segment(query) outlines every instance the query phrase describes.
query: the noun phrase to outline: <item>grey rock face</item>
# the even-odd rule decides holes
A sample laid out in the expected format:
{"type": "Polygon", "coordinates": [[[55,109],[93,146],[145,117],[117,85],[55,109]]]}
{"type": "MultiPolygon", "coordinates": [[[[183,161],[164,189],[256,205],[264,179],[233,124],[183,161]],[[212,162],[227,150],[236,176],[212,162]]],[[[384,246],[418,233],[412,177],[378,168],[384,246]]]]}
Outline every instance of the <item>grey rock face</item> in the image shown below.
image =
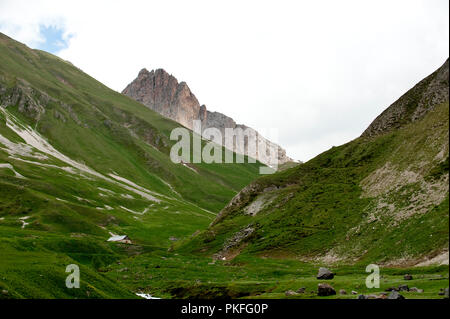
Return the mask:
{"type": "Polygon", "coordinates": [[[329,269],[322,267],[320,267],[317,275],[317,279],[321,279],[320,280],[324,279],[328,280],[329,279],[333,279],[334,277],[334,273],[332,273],[329,269]]]}
{"type": "Polygon", "coordinates": [[[370,137],[379,135],[401,127],[411,122],[417,121],[422,118],[431,110],[436,106],[449,100],[449,60],[447,60],[440,68],[420,82],[402,96],[375,119],[363,133],[362,137],[370,137]]]}
{"type": "MultiPolygon", "coordinates": [[[[223,139],[222,143],[227,148],[234,151],[239,154],[248,155],[267,165],[282,164],[293,160],[286,155],[286,151],[274,143],[266,139],[253,129],[246,126],[238,124],[231,118],[219,112],[212,112],[207,109],[205,105],[200,105],[197,99],[185,82],[178,83],[177,79],[162,69],[153,70],[150,72],[143,68],[139,73],[137,78],[126,87],[122,93],[132,98],[164,116],[173,120],[192,130],[194,129],[192,121],[197,120],[201,121],[201,127],[202,133],[208,128],[217,128],[221,132],[223,139]],[[225,128],[235,129],[236,134],[236,143],[233,143],[232,139],[225,141],[225,128]],[[253,140],[262,144],[247,143],[253,140]],[[265,146],[264,152],[261,146],[265,146]]],[[[210,139],[207,135],[203,137],[210,139]]]]}

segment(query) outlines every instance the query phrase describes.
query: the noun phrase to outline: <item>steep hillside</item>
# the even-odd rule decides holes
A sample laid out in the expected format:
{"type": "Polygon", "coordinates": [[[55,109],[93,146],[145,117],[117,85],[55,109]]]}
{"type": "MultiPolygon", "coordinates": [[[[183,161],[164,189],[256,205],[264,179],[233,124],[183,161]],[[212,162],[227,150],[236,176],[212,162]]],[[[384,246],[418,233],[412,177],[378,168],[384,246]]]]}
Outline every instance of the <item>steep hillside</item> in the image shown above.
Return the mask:
{"type": "Polygon", "coordinates": [[[268,165],[280,165],[293,160],[286,155],[286,151],[279,146],[263,137],[263,136],[253,129],[241,124],[237,124],[233,119],[221,113],[208,111],[206,106],[200,104],[185,82],[178,83],[177,79],[162,69],[153,70],[150,72],[143,68],[139,73],[137,78],[130,83],[123,91],[122,93],[142,103],[151,109],[161,114],[166,117],[174,120],[188,128],[193,129],[193,120],[201,121],[201,128],[202,132],[208,128],[217,128],[222,132],[222,136],[225,137],[225,128],[247,130],[252,139],[248,138],[246,140],[244,134],[239,134],[235,142],[229,140],[229,145],[224,139],[223,144],[233,151],[239,154],[249,155],[254,154],[257,159],[261,162],[268,165]],[[257,147],[263,144],[269,152],[264,152],[257,147]],[[258,141],[258,146],[248,142],[250,140],[258,141]]]}
{"type": "Polygon", "coordinates": [[[239,193],[221,212],[207,230],[182,246],[181,250],[192,251],[224,260],[232,259],[239,254],[256,254],[262,256],[289,256],[299,258],[304,261],[354,263],[359,261],[392,264],[414,265],[435,257],[435,261],[448,263],[449,225],[449,166],[448,162],[449,148],[448,60],[441,68],[409,91],[374,121],[361,137],[344,145],[332,148],[306,163],[290,169],[256,180],[239,193]]]}
{"type": "Polygon", "coordinates": [[[402,96],[377,117],[363,133],[362,137],[369,137],[379,135],[404,126],[409,123],[417,121],[421,119],[436,106],[442,103],[448,102],[449,98],[449,60],[447,59],[444,65],[421,81],[410,90],[402,96]]]}
{"type": "Polygon", "coordinates": [[[106,279],[97,270],[125,256],[139,254],[144,251],[158,249],[167,250],[173,243],[208,225],[217,213],[241,189],[257,176],[261,164],[173,164],[169,157],[171,144],[170,132],[179,125],[123,95],[109,89],[68,62],[43,51],[32,50],[0,33],[0,252],[0,290],[8,290],[11,297],[133,297],[130,291],[106,279]],[[68,290],[64,288],[65,266],[71,263],[81,264],[86,289],[82,291],[68,290]],[[130,246],[106,242],[112,234],[127,234],[135,244],[130,246]]]}

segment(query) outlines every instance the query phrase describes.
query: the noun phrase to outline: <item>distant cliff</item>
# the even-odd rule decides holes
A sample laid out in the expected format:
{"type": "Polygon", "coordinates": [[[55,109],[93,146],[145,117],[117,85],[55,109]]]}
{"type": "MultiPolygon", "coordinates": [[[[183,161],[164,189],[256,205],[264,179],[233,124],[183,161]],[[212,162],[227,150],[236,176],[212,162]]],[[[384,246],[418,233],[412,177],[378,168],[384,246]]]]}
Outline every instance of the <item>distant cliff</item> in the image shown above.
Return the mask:
{"type": "Polygon", "coordinates": [[[176,78],[162,69],[153,70],[150,72],[143,68],[139,73],[137,78],[126,87],[122,93],[132,98],[164,116],[176,121],[189,129],[193,129],[193,120],[200,120],[202,124],[202,130],[213,127],[217,128],[221,131],[223,136],[225,136],[225,128],[240,128],[247,131],[251,137],[257,139],[259,143],[265,144],[267,152],[258,152],[254,145],[249,146],[247,138],[236,139],[236,143],[233,150],[237,153],[246,155],[251,154],[256,154],[256,158],[261,162],[270,165],[275,163],[282,164],[293,160],[286,155],[286,151],[276,144],[266,139],[253,129],[246,126],[238,124],[231,118],[221,113],[208,111],[205,105],[200,104],[185,82],[178,82],[176,78]]]}

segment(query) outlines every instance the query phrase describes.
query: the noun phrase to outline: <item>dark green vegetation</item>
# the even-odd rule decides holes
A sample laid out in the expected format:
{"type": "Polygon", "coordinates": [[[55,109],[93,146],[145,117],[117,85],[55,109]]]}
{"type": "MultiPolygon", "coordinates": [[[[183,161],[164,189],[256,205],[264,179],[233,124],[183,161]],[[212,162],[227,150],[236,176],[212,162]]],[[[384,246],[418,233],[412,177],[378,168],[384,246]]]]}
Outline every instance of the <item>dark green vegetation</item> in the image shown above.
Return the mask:
{"type": "MultiPolygon", "coordinates": [[[[359,293],[375,293],[403,283],[403,275],[410,272],[415,278],[407,284],[423,289],[424,293],[403,293],[408,298],[437,298],[439,289],[448,286],[448,266],[412,267],[427,257],[439,257],[448,247],[448,99],[423,112],[422,97],[433,77],[415,91],[413,100],[420,104],[423,115],[409,123],[402,117],[400,126],[335,147],[304,164],[288,166],[277,174],[256,179],[260,164],[174,164],[169,160],[171,130],[179,125],[99,83],[69,63],[45,52],[33,50],[1,34],[0,35],[0,298],[134,298],[136,292],[150,293],[158,297],[249,298],[285,298],[285,291],[305,287],[307,291],[292,298],[315,298],[318,281],[315,277],[319,265],[331,265],[337,276],[330,283],[337,289],[355,290],[359,293]],[[371,291],[365,287],[365,266],[370,263],[380,263],[382,277],[380,290],[371,291]],[[65,288],[66,268],[68,264],[79,264],[81,269],[81,289],[65,288]],[[128,235],[134,244],[106,242],[111,234],[128,235]],[[239,192],[230,205],[225,206],[239,192]]],[[[414,103],[406,96],[408,119],[415,114],[414,103]]],[[[390,124],[382,119],[376,133],[390,124]]],[[[336,298],[355,298],[351,294],[336,298]]]]}

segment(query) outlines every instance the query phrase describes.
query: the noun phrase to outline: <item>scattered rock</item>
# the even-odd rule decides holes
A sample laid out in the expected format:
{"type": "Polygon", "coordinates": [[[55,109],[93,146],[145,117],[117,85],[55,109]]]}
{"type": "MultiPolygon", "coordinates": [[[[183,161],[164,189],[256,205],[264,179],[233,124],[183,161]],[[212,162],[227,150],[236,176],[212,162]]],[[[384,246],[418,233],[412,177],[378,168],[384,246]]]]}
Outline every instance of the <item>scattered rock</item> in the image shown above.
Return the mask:
{"type": "Polygon", "coordinates": [[[448,287],[444,289],[442,287],[440,290],[439,295],[441,296],[445,296],[446,299],[450,298],[449,297],[449,289],[448,287]]]}
{"type": "Polygon", "coordinates": [[[366,299],[368,298],[364,295],[360,294],[361,295],[358,295],[357,299],[366,299]]]}
{"type": "Polygon", "coordinates": [[[305,293],[306,292],[306,288],[304,287],[302,287],[298,289],[297,292],[297,293],[302,294],[300,293],[305,293]]]}
{"type": "Polygon", "coordinates": [[[422,289],[420,289],[416,287],[413,287],[408,290],[411,292],[423,293],[425,291],[422,289]]]}
{"type": "Polygon", "coordinates": [[[408,285],[404,284],[403,285],[399,285],[398,290],[399,291],[409,291],[409,289],[408,285]]]}
{"type": "Polygon", "coordinates": [[[332,273],[329,269],[322,267],[320,267],[317,275],[317,279],[324,280],[333,279],[334,277],[334,273],[332,273]]]}
{"type": "Polygon", "coordinates": [[[387,294],[383,293],[379,295],[378,295],[376,299],[387,299],[387,294]]]}
{"type": "Polygon", "coordinates": [[[366,296],[367,299],[378,299],[378,296],[373,294],[366,296]]]}
{"type": "Polygon", "coordinates": [[[409,274],[405,274],[407,275],[404,275],[404,280],[412,280],[413,278],[413,276],[409,274]]]}
{"type": "Polygon", "coordinates": [[[121,269],[120,268],[119,272],[126,272],[130,270],[126,267],[121,269]]]}
{"type": "Polygon", "coordinates": [[[6,295],[5,296],[9,294],[8,290],[3,290],[1,291],[2,295],[6,295]]]}
{"type": "Polygon", "coordinates": [[[392,291],[387,298],[388,299],[398,300],[405,299],[403,296],[396,291],[392,291]]]}
{"type": "Polygon", "coordinates": [[[292,290],[289,290],[285,292],[285,295],[288,296],[293,296],[298,294],[296,292],[292,290]]]}
{"type": "Polygon", "coordinates": [[[346,295],[347,294],[346,290],[342,289],[339,290],[340,295],[346,295]]]}
{"type": "Polygon", "coordinates": [[[357,295],[357,291],[352,291],[351,294],[353,295],[357,295]]]}
{"type": "Polygon", "coordinates": [[[385,290],[385,291],[389,292],[393,291],[397,291],[400,290],[396,287],[390,287],[385,290]]]}
{"type": "Polygon", "coordinates": [[[327,296],[336,295],[336,292],[334,288],[330,285],[325,283],[322,283],[318,285],[318,296],[327,296]]]}

